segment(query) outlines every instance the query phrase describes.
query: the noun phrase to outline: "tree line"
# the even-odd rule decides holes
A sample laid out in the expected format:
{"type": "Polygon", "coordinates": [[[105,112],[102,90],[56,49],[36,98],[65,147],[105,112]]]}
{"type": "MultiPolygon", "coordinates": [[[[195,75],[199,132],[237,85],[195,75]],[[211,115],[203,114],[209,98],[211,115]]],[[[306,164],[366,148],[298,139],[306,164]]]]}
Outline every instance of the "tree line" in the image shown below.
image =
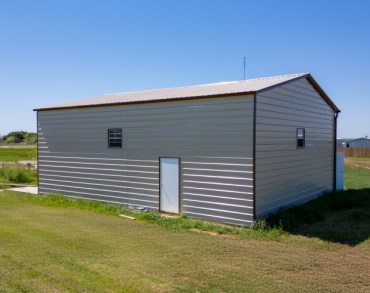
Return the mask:
{"type": "Polygon", "coordinates": [[[37,133],[30,132],[24,131],[12,131],[7,134],[2,136],[0,134],[0,143],[21,143],[32,144],[36,144],[37,140],[37,133]]]}

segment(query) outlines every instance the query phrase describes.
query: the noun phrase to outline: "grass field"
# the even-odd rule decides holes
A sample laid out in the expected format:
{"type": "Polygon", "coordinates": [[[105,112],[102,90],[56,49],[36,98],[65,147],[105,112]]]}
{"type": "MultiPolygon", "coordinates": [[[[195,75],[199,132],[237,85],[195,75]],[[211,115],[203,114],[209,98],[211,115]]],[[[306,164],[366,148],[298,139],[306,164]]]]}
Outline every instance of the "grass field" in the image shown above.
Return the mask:
{"type": "Polygon", "coordinates": [[[174,229],[141,221],[130,221],[110,214],[109,209],[98,205],[85,210],[67,203],[59,204],[51,200],[4,191],[0,195],[0,291],[13,292],[164,292],[178,291],[203,292],[316,292],[321,291],[334,292],[369,292],[369,274],[370,252],[368,239],[354,246],[339,244],[319,239],[287,234],[277,235],[274,240],[257,239],[244,239],[238,236],[228,235],[212,235],[194,232],[184,229],[174,229]]]}
{"type": "Polygon", "coordinates": [[[349,166],[345,166],[345,191],[326,195],[308,203],[282,212],[260,223],[253,229],[245,229],[183,218],[165,218],[156,213],[135,214],[121,207],[89,201],[69,199],[61,196],[33,196],[7,191],[0,191],[0,292],[370,292],[370,169],[349,166]],[[117,215],[123,213],[136,217],[136,221],[127,220],[117,215]]]}
{"type": "Polygon", "coordinates": [[[33,160],[33,161],[37,160],[37,148],[35,147],[30,147],[24,148],[26,147],[18,148],[14,147],[10,148],[6,147],[1,147],[0,150],[0,162],[17,162],[23,160],[33,160]]]}
{"type": "Polygon", "coordinates": [[[35,170],[29,170],[25,167],[2,167],[4,168],[0,168],[0,183],[10,183],[25,184],[36,185],[37,183],[37,171],[35,170]]]}
{"type": "Polygon", "coordinates": [[[345,158],[344,181],[344,185],[345,189],[357,189],[370,188],[370,158],[345,158]]]}
{"type": "Polygon", "coordinates": [[[350,166],[345,166],[344,174],[345,180],[344,185],[345,189],[357,189],[370,188],[370,169],[359,168],[350,166]]]}
{"type": "Polygon", "coordinates": [[[370,158],[362,158],[352,157],[347,158],[352,160],[359,161],[370,161],[370,158]]]}
{"type": "MultiPolygon", "coordinates": [[[[37,184],[37,171],[33,170],[29,170],[25,167],[20,166],[16,167],[4,167],[0,168],[0,183],[6,183],[37,184]]],[[[0,147],[0,162],[8,162],[29,161],[33,161],[37,160],[37,151],[36,147],[26,147],[0,147]]],[[[5,185],[0,185],[1,190],[5,185]]]]}

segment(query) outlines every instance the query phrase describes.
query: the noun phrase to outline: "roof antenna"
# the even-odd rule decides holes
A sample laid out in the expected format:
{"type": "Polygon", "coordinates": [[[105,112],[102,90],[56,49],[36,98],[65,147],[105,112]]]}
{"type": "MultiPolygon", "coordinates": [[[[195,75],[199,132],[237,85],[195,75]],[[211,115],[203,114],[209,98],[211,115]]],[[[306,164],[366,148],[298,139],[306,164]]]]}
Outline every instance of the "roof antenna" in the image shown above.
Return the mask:
{"type": "Polygon", "coordinates": [[[246,67],[246,58],[245,55],[243,60],[244,72],[244,79],[245,81],[246,67]]]}

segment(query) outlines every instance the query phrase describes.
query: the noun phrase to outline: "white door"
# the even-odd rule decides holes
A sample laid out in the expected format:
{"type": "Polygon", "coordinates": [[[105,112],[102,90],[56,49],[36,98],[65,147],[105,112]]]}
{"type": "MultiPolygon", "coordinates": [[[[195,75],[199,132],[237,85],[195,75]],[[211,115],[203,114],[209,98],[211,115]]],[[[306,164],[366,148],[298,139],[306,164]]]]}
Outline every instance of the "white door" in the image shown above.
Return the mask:
{"type": "Polygon", "coordinates": [[[179,214],[179,158],[160,158],[160,211],[165,212],[179,214]]]}

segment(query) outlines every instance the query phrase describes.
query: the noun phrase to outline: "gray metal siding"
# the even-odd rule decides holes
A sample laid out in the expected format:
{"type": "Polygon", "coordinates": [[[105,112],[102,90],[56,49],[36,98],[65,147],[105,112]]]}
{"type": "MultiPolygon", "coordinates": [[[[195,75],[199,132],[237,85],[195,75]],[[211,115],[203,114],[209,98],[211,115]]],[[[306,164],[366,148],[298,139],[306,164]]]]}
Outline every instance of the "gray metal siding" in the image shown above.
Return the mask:
{"type": "Polygon", "coordinates": [[[362,138],[353,140],[347,142],[348,147],[351,148],[370,148],[370,139],[365,138],[362,138]]]}
{"type": "Polygon", "coordinates": [[[333,138],[334,116],[332,108],[323,100],[306,79],[300,79],[257,94],[256,115],[256,216],[261,218],[283,206],[287,206],[300,203],[313,198],[327,191],[331,191],[333,187],[333,138]],[[305,128],[305,148],[297,149],[297,128],[305,128]]]}
{"type": "Polygon", "coordinates": [[[38,111],[39,157],[39,193],[60,193],[68,196],[145,207],[155,210],[159,209],[159,157],[179,157],[181,161],[180,166],[180,189],[181,213],[188,216],[242,225],[248,225],[253,219],[253,96],[240,96],[235,97],[206,99],[172,102],[48,111],[38,111]],[[107,147],[107,128],[123,128],[123,149],[116,149],[107,147]]]}

